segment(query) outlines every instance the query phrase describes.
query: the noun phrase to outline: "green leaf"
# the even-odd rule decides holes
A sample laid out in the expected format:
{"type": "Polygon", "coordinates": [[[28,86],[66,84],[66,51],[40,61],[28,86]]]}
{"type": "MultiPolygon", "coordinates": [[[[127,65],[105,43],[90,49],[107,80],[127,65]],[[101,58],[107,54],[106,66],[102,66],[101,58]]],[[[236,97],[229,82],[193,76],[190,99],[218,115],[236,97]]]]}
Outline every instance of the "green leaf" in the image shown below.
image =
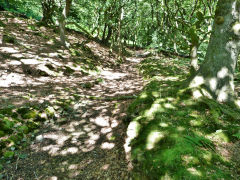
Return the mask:
{"type": "Polygon", "coordinates": [[[14,152],[12,151],[7,151],[3,154],[5,158],[12,158],[14,156],[14,152]]]}
{"type": "Polygon", "coordinates": [[[19,158],[22,159],[26,159],[28,155],[26,154],[19,154],[19,158]]]}
{"type": "Polygon", "coordinates": [[[240,139],[240,132],[235,134],[232,136],[238,137],[236,138],[240,139]]]}

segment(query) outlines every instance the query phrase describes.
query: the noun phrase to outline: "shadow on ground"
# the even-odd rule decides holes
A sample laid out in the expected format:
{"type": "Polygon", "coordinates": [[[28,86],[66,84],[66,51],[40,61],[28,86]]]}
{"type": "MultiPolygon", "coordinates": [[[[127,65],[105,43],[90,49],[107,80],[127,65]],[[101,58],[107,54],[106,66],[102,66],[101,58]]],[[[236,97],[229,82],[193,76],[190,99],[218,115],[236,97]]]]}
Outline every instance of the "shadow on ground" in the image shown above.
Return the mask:
{"type": "Polygon", "coordinates": [[[5,24],[0,27],[0,101],[1,105],[0,110],[3,120],[1,126],[5,128],[0,137],[2,154],[8,162],[2,170],[2,177],[8,179],[96,179],[129,179],[128,164],[123,147],[126,128],[123,122],[127,106],[142,89],[143,81],[135,69],[136,61],[129,57],[123,65],[116,65],[116,55],[93,41],[89,41],[77,33],[69,33],[68,38],[73,47],[67,50],[60,46],[58,36],[53,29],[37,26],[33,20],[29,20],[7,16],[4,11],[0,13],[0,20],[5,24]]]}

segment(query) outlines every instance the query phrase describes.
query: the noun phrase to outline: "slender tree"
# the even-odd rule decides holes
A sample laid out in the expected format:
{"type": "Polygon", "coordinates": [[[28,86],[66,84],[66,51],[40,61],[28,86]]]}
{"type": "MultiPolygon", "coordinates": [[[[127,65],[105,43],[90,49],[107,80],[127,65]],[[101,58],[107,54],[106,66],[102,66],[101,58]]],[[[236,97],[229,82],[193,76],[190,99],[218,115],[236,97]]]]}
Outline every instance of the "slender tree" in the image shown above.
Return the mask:
{"type": "Polygon", "coordinates": [[[66,0],[66,3],[64,8],[60,15],[58,20],[59,22],[60,38],[61,42],[64,47],[68,47],[69,45],[66,41],[65,31],[66,19],[69,13],[71,7],[72,1],[73,0],[66,0]]]}

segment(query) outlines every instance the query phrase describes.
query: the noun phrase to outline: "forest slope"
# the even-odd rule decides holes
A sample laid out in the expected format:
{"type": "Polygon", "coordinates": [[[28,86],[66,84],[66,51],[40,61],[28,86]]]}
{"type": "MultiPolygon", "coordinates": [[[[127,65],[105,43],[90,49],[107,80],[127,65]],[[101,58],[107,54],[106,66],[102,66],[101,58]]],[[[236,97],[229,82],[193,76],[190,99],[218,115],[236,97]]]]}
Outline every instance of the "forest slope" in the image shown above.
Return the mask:
{"type": "Polygon", "coordinates": [[[136,62],[132,62],[140,59],[129,58],[122,64],[117,63],[117,56],[106,47],[88,39],[76,32],[70,31],[66,34],[72,46],[68,51],[60,46],[57,29],[38,27],[34,20],[20,18],[8,12],[0,12],[0,37],[1,41],[0,50],[0,113],[1,117],[0,130],[1,178],[20,179],[52,179],[56,178],[63,179],[120,179],[129,178],[128,165],[123,147],[126,128],[123,122],[127,106],[143,87],[143,79],[139,76],[135,66],[136,62]]]}

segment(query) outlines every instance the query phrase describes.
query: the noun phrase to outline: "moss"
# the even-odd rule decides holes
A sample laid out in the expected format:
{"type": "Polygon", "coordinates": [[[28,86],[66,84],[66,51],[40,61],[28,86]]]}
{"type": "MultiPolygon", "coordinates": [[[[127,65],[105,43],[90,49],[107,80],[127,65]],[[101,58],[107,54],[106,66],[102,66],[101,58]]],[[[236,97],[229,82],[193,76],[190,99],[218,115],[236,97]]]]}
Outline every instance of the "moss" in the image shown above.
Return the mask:
{"type": "MultiPolygon", "coordinates": [[[[225,160],[224,156],[218,153],[215,146],[224,142],[233,142],[234,138],[233,134],[238,132],[239,126],[239,115],[237,111],[225,105],[221,105],[211,100],[200,99],[193,101],[190,96],[185,93],[181,93],[177,82],[172,81],[167,83],[162,79],[151,78],[141,94],[137,98],[128,108],[128,114],[129,122],[128,132],[133,132],[132,123],[137,122],[140,127],[135,135],[130,142],[132,159],[135,164],[133,171],[141,177],[151,177],[151,179],[162,179],[166,178],[171,179],[226,179],[235,173],[229,168],[231,163],[225,160]],[[170,94],[168,89],[172,89],[170,94]]],[[[149,66],[141,66],[143,73],[149,70],[149,66]]],[[[151,68],[159,67],[158,62],[151,68]]]]}
{"type": "Polygon", "coordinates": [[[14,152],[12,151],[7,151],[4,153],[4,157],[7,158],[12,158],[14,156],[14,152]]]}

